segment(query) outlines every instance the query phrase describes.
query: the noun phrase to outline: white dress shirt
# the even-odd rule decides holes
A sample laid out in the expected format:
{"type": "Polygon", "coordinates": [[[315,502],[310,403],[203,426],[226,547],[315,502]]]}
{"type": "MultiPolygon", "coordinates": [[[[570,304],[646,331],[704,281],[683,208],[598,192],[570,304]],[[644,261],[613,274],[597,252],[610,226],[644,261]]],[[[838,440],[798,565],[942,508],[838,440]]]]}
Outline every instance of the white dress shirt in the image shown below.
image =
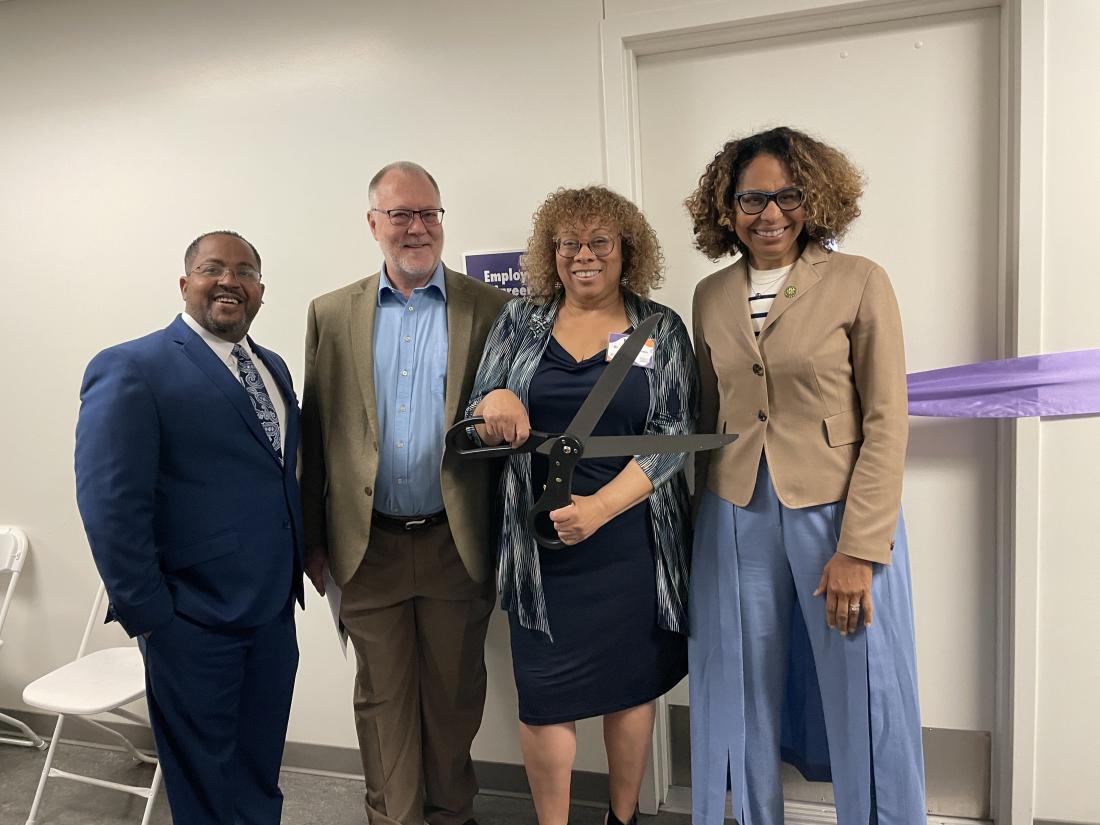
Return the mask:
{"type": "MultiPolygon", "coordinates": [[[[286,405],[279,384],[261,359],[252,350],[246,336],[238,342],[253,361],[273,404],[279,422],[280,442],[280,450],[285,453],[286,429],[285,425],[286,405]]],[[[185,311],[181,316],[185,323],[207,344],[236,380],[243,385],[239,373],[237,360],[233,353],[234,343],[223,340],[204,328],[185,311]]]]}

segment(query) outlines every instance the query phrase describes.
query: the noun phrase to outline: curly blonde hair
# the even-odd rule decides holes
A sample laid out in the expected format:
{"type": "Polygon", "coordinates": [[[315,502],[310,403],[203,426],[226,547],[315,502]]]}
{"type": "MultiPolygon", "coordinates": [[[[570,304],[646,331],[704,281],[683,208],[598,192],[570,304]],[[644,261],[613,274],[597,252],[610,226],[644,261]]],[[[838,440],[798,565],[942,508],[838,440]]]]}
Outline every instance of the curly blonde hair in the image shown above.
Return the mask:
{"type": "Polygon", "coordinates": [[[830,245],[840,240],[860,213],[859,204],[864,182],[863,175],[842,152],[799,131],[788,127],[778,127],[767,131],[728,141],[707,166],[699,180],[698,187],[686,200],[684,205],[692,218],[695,246],[713,261],[737,251],[745,252],[746,248],[733,229],[735,222],[734,192],[743,169],[759,154],[769,154],[781,161],[789,171],[794,183],[804,189],[806,221],[800,241],[803,245],[808,238],[830,245]]]}
{"type": "Polygon", "coordinates": [[[561,188],[550,194],[534,213],[532,231],[520,263],[525,272],[529,298],[537,303],[546,303],[562,288],[557,272],[555,242],[556,232],[565,227],[581,227],[594,221],[607,222],[617,228],[621,236],[623,264],[622,286],[644,298],[662,282],[664,261],[655,232],[637,206],[624,197],[602,186],[589,186],[578,189],[561,188]]]}

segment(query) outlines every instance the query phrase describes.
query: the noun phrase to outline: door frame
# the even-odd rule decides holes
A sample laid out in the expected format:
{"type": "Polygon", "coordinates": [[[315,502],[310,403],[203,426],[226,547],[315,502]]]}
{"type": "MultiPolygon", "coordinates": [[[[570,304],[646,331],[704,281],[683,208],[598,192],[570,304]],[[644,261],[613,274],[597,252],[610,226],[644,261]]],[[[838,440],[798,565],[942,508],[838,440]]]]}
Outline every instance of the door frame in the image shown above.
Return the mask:
{"type": "MultiPolygon", "coordinates": [[[[637,202],[641,193],[637,60],[644,56],[866,24],[900,21],[954,12],[996,8],[1000,23],[1000,75],[998,249],[998,358],[1041,353],[1041,304],[1045,131],[1046,0],[720,0],[610,17],[601,22],[604,162],[606,184],[637,202]]],[[[996,664],[991,807],[995,821],[1004,825],[1030,825],[1034,816],[1036,743],[1040,470],[1040,420],[1031,418],[998,423],[996,461],[996,664]]],[[[666,701],[660,699],[651,763],[643,788],[642,811],[654,814],[671,784],[666,701]]]]}

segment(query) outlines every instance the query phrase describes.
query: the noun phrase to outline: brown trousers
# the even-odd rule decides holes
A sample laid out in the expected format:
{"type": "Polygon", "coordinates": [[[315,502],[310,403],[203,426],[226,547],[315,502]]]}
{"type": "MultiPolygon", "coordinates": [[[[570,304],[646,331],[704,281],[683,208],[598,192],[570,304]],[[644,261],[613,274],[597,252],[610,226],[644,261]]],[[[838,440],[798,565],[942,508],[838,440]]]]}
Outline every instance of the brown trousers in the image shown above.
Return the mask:
{"type": "Polygon", "coordinates": [[[492,581],[474,583],[461,562],[447,523],[414,531],[390,532],[375,524],[364,560],[343,591],[341,615],[358,656],[354,708],[366,786],[365,803],[369,825],[462,825],[473,816],[472,804],[478,788],[469,752],[481,722],[486,692],[484,644],[495,595],[492,581]]]}

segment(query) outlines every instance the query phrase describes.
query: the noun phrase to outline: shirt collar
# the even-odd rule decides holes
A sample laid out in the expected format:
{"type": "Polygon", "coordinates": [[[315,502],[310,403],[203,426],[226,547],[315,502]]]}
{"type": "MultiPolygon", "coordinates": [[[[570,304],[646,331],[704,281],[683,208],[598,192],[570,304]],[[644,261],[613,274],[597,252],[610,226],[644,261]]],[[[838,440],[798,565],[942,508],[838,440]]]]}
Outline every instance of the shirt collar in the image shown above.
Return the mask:
{"type": "MultiPolygon", "coordinates": [[[[441,261],[435,269],[429,282],[423,287],[414,289],[414,293],[419,292],[430,292],[434,288],[446,303],[447,296],[443,265],[441,261]]],[[[404,301],[404,296],[399,290],[392,286],[387,274],[385,261],[381,265],[378,292],[378,305],[382,305],[383,296],[388,293],[404,301]]]]}
{"type": "MultiPolygon", "coordinates": [[[[232,353],[235,343],[226,341],[218,337],[205,328],[188,313],[184,311],[181,315],[183,320],[214,352],[220,359],[228,363],[236,363],[232,353]]],[[[250,357],[255,358],[246,335],[238,342],[250,357]]]]}

